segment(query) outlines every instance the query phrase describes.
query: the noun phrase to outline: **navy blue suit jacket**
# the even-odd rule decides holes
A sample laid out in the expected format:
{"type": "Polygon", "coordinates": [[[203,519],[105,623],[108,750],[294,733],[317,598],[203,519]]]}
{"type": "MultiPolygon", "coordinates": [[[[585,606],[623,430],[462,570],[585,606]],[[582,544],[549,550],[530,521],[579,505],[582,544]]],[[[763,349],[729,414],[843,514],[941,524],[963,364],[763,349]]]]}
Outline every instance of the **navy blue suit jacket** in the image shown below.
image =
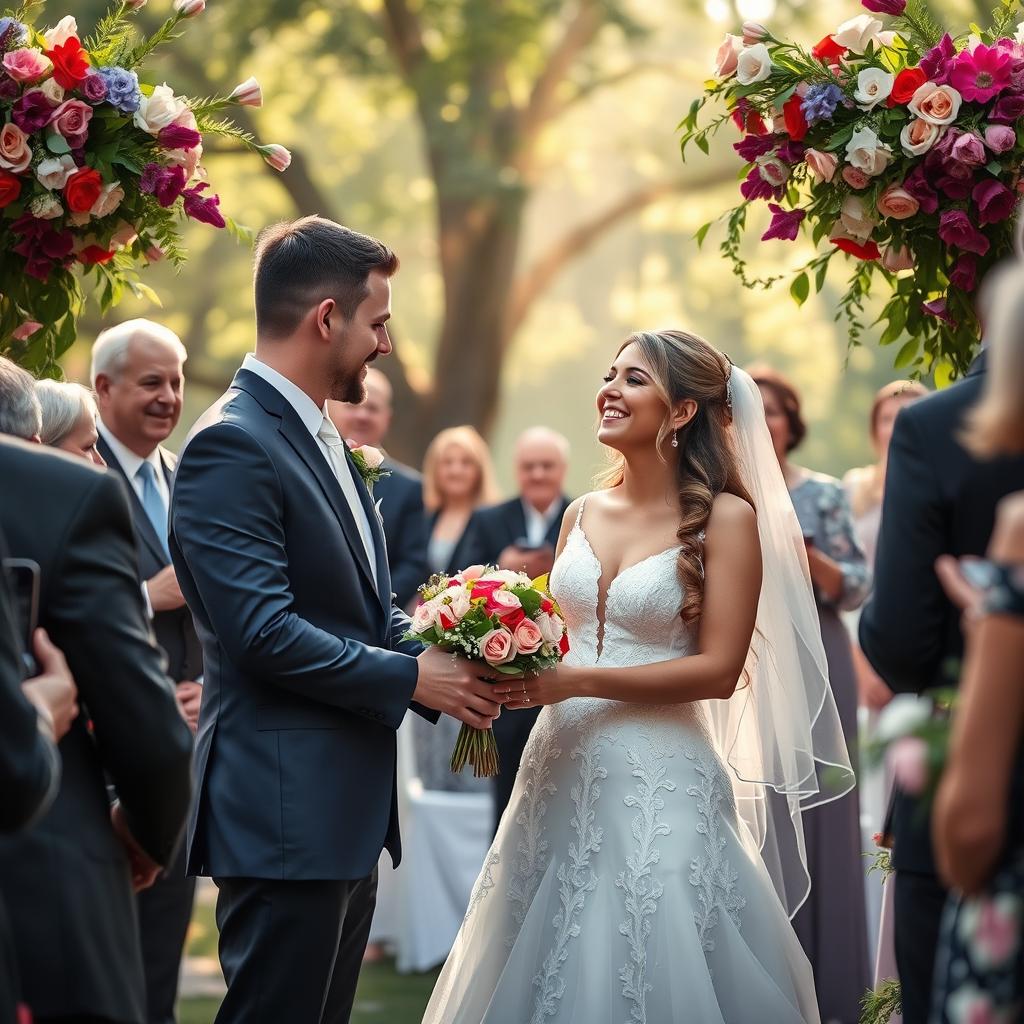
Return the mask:
{"type": "Polygon", "coordinates": [[[411,468],[387,458],[383,465],[390,472],[374,485],[373,497],[379,504],[388,550],[388,560],[392,583],[398,604],[405,608],[416,595],[417,589],[425,582],[430,574],[426,552],[428,540],[427,524],[422,497],[422,477],[411,468]]]}
{"type": "Polygon", "coordinates": [[[170,549],[181,589],[193,613],[203,649],[205,684],[196,748],[197,793],[188,828],[188,872],[218,876],[296,880],[361,878],[371,873],[384,846],[397,864],[400,854],[395,773],[396,731],[408,708],[417,680],[419,646],[401,643],[409,619],[393,605],[384,538],[370,498],[349,459],[372,529],[378,564],[371,566],[342,490],[317,443],[286,398],[260,377],[242,368],[226,394],[198,422],[180,454],[172,491],[170,549]]]}

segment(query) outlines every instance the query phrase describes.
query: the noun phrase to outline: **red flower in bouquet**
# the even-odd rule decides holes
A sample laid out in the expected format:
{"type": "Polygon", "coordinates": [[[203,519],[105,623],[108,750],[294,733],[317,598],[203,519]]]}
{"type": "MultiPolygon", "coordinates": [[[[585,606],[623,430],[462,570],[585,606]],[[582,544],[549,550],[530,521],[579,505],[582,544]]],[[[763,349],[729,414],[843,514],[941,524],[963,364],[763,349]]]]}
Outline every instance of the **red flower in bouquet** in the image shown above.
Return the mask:
{"type": "Polygon", "coordinates": [[[68,209],[74,212],[88,212],[99,197],[103,186],[102,178],[98,171],[92,168],[81,168],[69,177],[64,188],[64,194],[68,209]]]}
{"type": "Polygon", "coordinates": [[[63,43],[45,51],[45,55],[50,59],[53,65],[53,77],[64,90],[72,90],[82,83],[89,73],[90,66],[88,55],[77,38],[72,36],[63,43]]]}
{"type": "Polygon", "coordinates": [[[928,80],[924,71],[919,67],[911,67],[900,71],[896,76],[891,93],[887,100],[887,106],[892,107],[899,105],[905,105],[910,102],[918,88],[928,80]]]}
{"type": "Polygon", "coordinates": [[[101,246],[93,244],[85,247],[77,254],[78,261],[85,265],[106,264],[113,258],[115,254],[114,250],[106,250],[101,246]]]}
{"type": "Polygon", "coordinates": [[[845,252],[867,261],[876,260],[881,256],[880,251],[876,243],[871,240],[863,241],[844,234],[835,234],[829,239],[836,247],[845,252]]]}
{"type": "Polygon", "coordinates": [[[831,65],[837,64],[840,60],[848,51],[846,47],[839,45],[830,35],[825,37],[814,46],[811,52],[813,57],[823,63],[831,65]]]}
{"type": "Polygon", "coordinates": [[[4,170],[0,170],[0,208],[4,208],[19,198],[22,186],[20,179],[14,175],[4,170]]]}
{"type": "Polygon", "coordinates": [[[795,93],[783,106],[783,113],[785,128],[791,139],[795,141],[802,141],[806,136],[809,129],[808,123],[803,111],[803,98],[795,93]]]}

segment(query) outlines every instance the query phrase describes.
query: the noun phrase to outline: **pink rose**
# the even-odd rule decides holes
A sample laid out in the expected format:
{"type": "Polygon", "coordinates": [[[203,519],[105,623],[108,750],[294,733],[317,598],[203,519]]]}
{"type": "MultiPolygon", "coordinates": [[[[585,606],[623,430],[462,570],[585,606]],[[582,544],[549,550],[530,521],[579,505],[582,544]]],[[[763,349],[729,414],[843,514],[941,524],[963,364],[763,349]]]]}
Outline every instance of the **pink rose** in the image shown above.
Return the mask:
{"type": "Polygon", "coordinates": [[[717,52],[715,60],[715,74],[717,78],[724,79],[732,77],[736,73],[739,54],[743,48],[743,38],[727,33],[717,52]]]}
{"type": "Polygon", "coordinates": [[[942,136],[946,129],[940,126],[920,118],[915,118],[902,128],[900,138],[902,148],[906,156],[920,156],[929,150],[942,136]]]}
{"type": "Polygon", "coordinates": [[[913,796],[920,795],[926,787],[928,780],[928,752],[926,742],[918,737],[908,736],[896,740],[888,750],[888,762],[896,781],[904,791],[913,796]]]}
{"type": "Polygon", "coordinates": [[[425,632],[431,628],[434,623],[434,609],[427,603],[421,603],[415,610],[412,619],[411,628],[414,633],[420,634],[425,632]]]}
{"type": "Polygon", "coordinates": [[[367,465],[371,469],[378,469],[383,463],[384,457],[380,450],[374,447],[367,445],[361,445],[354,449],[361,453],[367,465]]]}
{"type": "Polygon", "coordinates": [[[783,185],[789,179],[791,171],[788,165],[774,154],[767,154],[757,158],[756,162],[761,178],[769,184],[776,187],[783,185]]]}
{"type": "Polygon", "coordinates": [[[19,83],[28,84],[36,82],[52,69],[52,62],[37,48],[22,48],[6,53],[3,58],[3,67],[9,77],[19,83]]]}
{"type": "Polygon", "coordinates": [[[0,131],[0,167],[5,168],[16,174],[23,172],[28,168],[32,155],[31,148],[28,143],[26,134],[15,123],[6,123],[0,131]]]}
{"type": "Polygon", "coordinates": [[[951,154],[954,160],[970,167],[979,167],[986,163],[987,157],[983,140],[975,132],[964,132],[957,137],[952,146],[951,154]]]}
{"type": "Polygon", "coordinates": [[[845,199],[840,212],[840,222],[847,233],[855,238],[863,241],[870,238],[876,223],[867,210],[865,201],[860,197],[850,195],[845,199]]]}
{"type": "Polygon", "coordinates": [[[122,220],[118,224],[110,240],[111,247],[130,245],[138,236],[137,232],[134,226],[122,220]]]}
{"type": "Polygon", "coordinates": [[[66,140],[72,148],[78,148],[84,145],[88,134],[88,126],[93,114],[93,108],[83,101],[76,99],[68,99],[56,109],[50,126],[66,140]]]}
{"type": "Polygon", "coordinates": [[[462,570],[460,575],[467,581],[473,581],[481,578],[485,572],[485,566],[478,564],[474,564],[462,570]]]}
{"type": "Polygon", "coordinates": [[[862,189],[868,185],[870,178],[862,171],[849,165],[845,165],[842,171],[842,176],[845,182],[853,189],[862,189]]]}
{"type": "Polygon", "coordinates": [[[768,38],[770,34],[768,30],[764,25],[754,21],[745,21],[742,26],[742,37],[744,46],[751,46],[768,38]]]}
{"type": "Polygon", "coordinates": [[[905,247],[896,248],[889,246],[882,257],[882,266],[887,270],[893,273],[914,268],[916,263],[910,250],[905,247]]]}
{"type": "Polygon", "coordinates": [[[89,211],[94,217],[104,217],[114,212],[125,198],[125,193],[119,182],[115,181],[104,185],[99,196],[89,211]]]}
{"type": "Polygon", "coordinates": [[[915,215],[919,209],[919,201],[903,188],[894,184],[886,188],[878,199],[877,208],[880,214],[885,218],[897,220],[904,220],[915,215]]]}
{"type": "Polygon", "coordinates": [[[821,152],[814,149],[808,149],[805,153],[805,160],[812,175],[819,181],[831,182],[838,165],[838,159],[834,154],[821,152]]]}
{"type": "Polygon", "coordinates": [[[993,153],[1001,154],[1011,150],[1016,144],[1016,134],[1011,127],[1004,125],[988,125],[985,130],[984,142],[993,153]]]}
{"type": "Polygon", "coordinates": [[[542,613],[538,616],[537,623],[538,627],[545,642],[552,645],[557,645],[564,632],[563,623],[559,616],[549,613],[542,613]]]}
{"type": "Polygon", "coordinates": [[[487,663],[495,666],[505,664],[513,660],[516,655],[514,641],[511,631],[499,626],[480,639],[479,644],[481,655],[487,663]]]}
{"type": "Polygon", "coordinates": [[[43,324],[32,320],[26,320],[12,332],[12,338],[22,341],[26,340],[43,327],[43,324]]]}
{"type": "Polygon", "coordinates": [[[927,82],[916,90],[908,106],[911,113],[931,123],[938,125],[949,125],[956,119],[963,99],[959,92],[949,85],[937,85],[932,82],[927,82]]]}
{"type": "Polygon", "coordinates": [[[78,169],[72,156],[68,154],[44,159],[37,166],[35,171],[37,179],[44,188],[51,190],[62,190],[70,177],[78,169]]]}
{"type": "Polygon", "coordinates": [[[514,642],[520,653],[527,655],[535,653],[543,644],[544,638],[538,626],[529,618],[524,618],[515,628],[513,635],[514,642]]]}

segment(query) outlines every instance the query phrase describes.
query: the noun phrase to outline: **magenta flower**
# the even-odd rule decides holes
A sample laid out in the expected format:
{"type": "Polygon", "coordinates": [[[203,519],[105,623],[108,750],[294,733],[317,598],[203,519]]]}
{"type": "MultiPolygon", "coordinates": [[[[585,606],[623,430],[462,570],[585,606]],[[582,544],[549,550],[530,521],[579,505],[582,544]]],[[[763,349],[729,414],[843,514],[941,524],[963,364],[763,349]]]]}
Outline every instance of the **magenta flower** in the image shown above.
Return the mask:
{"type": "Polygon", "coordinates": [[[938,195],[925,175],[924,164],[918,163],[904,181],[903,188],[919,202],[921,211],[928,214],[934,214],[938,208],[938,195]]]}
{"type": "Polygon", "coordinates": [[[210,185],[203,183],[186,190],[183,194],[183,204],[186,215],[198,221],[220,228],[224,228],[226,223],[218,208],[220,199],[217,195],[203,197],[199,194],[210,185]]]}
{"type": "Polygon", "coordinates": [[[978,220],[980,225],[999,223],[1009,218],[1014,212],[1017,198],[1015,193],[993,177],[977,183],[972,192],[972,197],[977,205],[979,213],[978,220]]]}
{"type": "Polygon", "coordinates": [[[733,144],[733,148],[746,163],[753,163],[758,157],[766,154],[774,148],[775,144],[774,135],[756,135],[750,134],[739,142],[733,144]]]}
{"type": "Polygon", "coordinates": [[[176,165],[164,166],[154,163],[148,163],[144,168],[139,183],[139,187],[142,192],[154,195],[161,207],[170,207],[181,194],[186,184],[185,169],[176,165]]]}
{"type": "Polygon", "coordinates": [[[905,0],[862,0],[862,6],[870,12],[895,16],[899,16],[903,14],[907,5],[905,0]]]}
{"type": "Polygon", "coordinates": [[[784,191],[783,186],[774,186],[770,184],[761,177],[759,170],[756,166],[750,172],[740,187],[741,194],[748,201],[773,198],[777,200],[781,199],[784,191]]]}
{"type": "Polygon", "coordinates": [[[938,85],[946,84],[949,80],[951,63],[956,55],[955,47],[951,37],[947,32],[937,45],[923,56],[919,64],[920,69],[926,74],[928,80],[938,85]]]}
{"type": "Polygon", "coordinates": [[[1012,93],[1001,96],[991,110],[989,118],[993,123],[1010,125],[1014,125],[1024,114],[1024,94],[1018,93],[1012,93]]]}
{"type": "Polygon", "coordinates": [[[775,203],[769,203],[769,209],[773,215],[770,226],[760,240],[765,241],[773,239],[792,241],[797,238],[799,227],[806,215],[806,211],[801,209],[787,211],[775,203]]]}
{"type": "Polygon", "coordinates": [[[941,215],[938,233],[940,238],[948,245],[964,251],[972,252],[982,256],[986,254],[990,246],[988,238],[973,225],[965,212],[961,210],[947,210],[941,215]]]}
{"type": "Polygon", "coordinates": [[[43,92],[39,90],[30,90],[22,95],[14,104],[12,110],[12,121],[27,134],[31,135],[49,124],[53,117],[55,108],[43,92]]]}
{"type": "Polygon", "coordinates": [[[949,79],[951,85],[959,91],[965,100],[986,103],[1010,85],[1013,57],[1005,50],[980,44],[972,50],[961,51],[954,60],[949,79]]]}
{"type": "Polygon", "coordinates": [[[945,298],[941,298],[922,303],[921,307],[924,312],[944,322],[952,327],[957,325],[950,315],[947,308],[947,302],[945,298]]]}
{"type": "Polygon", "coordinates": [[[157,143],[164,148],[174,150],[191,150],[200,144],[202,137],[199,131],[180,125],[172,124],[161,129],[157,136],[157,143]]]}
{"type": "Polygon", "coordinates": [[[950,284],[966,292],[973,292],[977,282],[977,258],[971,254],[962,254],[957,260],[949,276],[950,284]]]}

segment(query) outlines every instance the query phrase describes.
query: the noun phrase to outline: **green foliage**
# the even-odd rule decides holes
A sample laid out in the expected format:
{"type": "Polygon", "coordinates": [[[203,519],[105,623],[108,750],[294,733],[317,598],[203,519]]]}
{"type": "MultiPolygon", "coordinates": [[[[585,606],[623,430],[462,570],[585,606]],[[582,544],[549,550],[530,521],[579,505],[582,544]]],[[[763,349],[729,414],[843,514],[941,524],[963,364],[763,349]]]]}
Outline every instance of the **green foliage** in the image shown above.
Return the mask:
{"type": "Polygon", "coordinates": [[[893,1016],[902,1013],[901,996],[901,989],[898,981],[891,979],[881,983],[877,989],[870,991],[862,998],[861,1007],[861,1014],[859,1024],[889,1024],[893,1016]]]}

